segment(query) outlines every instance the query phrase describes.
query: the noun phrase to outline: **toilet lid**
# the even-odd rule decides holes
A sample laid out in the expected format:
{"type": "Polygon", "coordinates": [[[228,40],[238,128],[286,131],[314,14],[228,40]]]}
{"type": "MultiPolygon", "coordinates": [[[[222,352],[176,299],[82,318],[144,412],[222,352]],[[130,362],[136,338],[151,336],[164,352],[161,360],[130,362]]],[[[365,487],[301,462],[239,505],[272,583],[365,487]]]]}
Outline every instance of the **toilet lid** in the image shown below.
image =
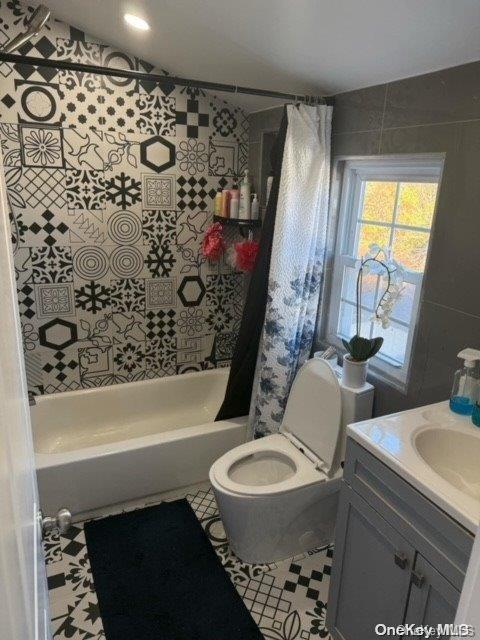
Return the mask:
{"type": "Polygon", "coordinates": [[[287,431],[293,435],[324,463],[323,470],[328,474],[335,471],[332,467],[334,462],[337,445],[341,432],[341,392],[339,382],[329,364],[324,360],[317,358],[313,358],[303,365],[297,373],[290,392],[280,432],[287,431]]]}

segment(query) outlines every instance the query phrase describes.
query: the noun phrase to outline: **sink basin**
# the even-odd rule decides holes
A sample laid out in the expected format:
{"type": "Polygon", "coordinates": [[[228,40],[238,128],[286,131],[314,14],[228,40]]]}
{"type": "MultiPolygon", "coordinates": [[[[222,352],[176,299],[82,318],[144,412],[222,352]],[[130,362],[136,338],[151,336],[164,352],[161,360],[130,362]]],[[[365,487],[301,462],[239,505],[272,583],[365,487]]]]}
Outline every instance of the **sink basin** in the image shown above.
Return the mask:
{"type": "Polygon", "coordinates": [[[463,493],[480,501],[480,437],[456,431],[452,429],[429,428],[419,432],[414,438],[414,445],[418,453],[429,466],[441,477],[463,493]]]}

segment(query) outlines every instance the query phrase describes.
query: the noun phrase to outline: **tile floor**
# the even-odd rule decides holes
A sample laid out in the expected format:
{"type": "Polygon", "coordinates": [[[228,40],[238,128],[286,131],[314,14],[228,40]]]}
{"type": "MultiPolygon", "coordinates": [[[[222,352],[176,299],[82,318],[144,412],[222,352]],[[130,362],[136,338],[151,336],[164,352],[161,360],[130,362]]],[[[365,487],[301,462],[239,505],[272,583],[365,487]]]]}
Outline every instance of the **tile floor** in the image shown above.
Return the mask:
{"type": "MultiPolygon", "coordinates": [[[[294,558],[267,565],[251,565],[242,562],[230,551],[212,491],[208,487],[185,494],[222,563],[266,640],[314,640],[318,638],[331,638],[325,628],[325,613],[333,551],[331,547],[311,551],[294,558]]],[[[105,638],[86,546],[82,523],[75,523],[65,535],[52,535],[44,542],[51,606],[53,640],[99,640],[105,638]]]]}

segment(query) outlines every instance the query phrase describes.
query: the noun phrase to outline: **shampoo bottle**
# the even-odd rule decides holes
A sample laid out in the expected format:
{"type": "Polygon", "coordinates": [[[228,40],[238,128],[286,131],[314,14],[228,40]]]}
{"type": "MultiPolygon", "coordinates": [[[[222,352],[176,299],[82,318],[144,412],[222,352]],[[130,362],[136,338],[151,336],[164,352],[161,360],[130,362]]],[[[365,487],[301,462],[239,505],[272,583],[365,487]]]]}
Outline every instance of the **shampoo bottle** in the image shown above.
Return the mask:
{"type": "Polygon", "coordinates": [[[270,174],[267,179],[266,186],[266,205],[268,205],[269,198],[273,182],[273,174],[270,174]]]}
{"type": "Polygon", "coordinates": [[[222,189],[218,188],[215,196],[214,203],[214,214],[218,216],[221,215],[222,205],[222,189]]]}
{"type": "Polygon", "coordinates": [[[452,391],[450,399],[450,409],[455,412],[462,415],[472,415],[478,392],[478,376],[475,370],[476,362],[480,360],[480,351],[470,348],[466,348],[459,353],[458,357],[464,360],[464,366],[455,372],[452,391]]]}
{"type": "Polygon", "coordinates": [[[259,204],[257,194],[253,194],[253,199],[251,203],[251,208],[250,217],[253,221],[254,220],[258,219],[259,215],[259,204]]]}
{"type": "Polygon", "coordinates": [[[230,191],[227,189],[223,189],[221,195],[221,212],[220,214],[222,217],[229,218],[230,213],[229,209],[230,199],[230,191]]]}
{"type": "Polygon", "coordinates": [[[245,172],[242,182],[240,190],[239,215],[239,219],[250,220],[250,183],[249,181],[248,168],[245,172]]]}
{"type": "Polygon", "coordinates": [[[238,184],[233,184],[232,189],[230,189],[230,196],[232,199],[235,198],[239,198],[239,189],[237,185],[238,184]]]}
{"type": "Polygon", "coordinates": [[[238,219],[239,213],[239,202],[238,191],[235,193],[233,193],[230,202],[230,218],[234,219],[238,219]]]}

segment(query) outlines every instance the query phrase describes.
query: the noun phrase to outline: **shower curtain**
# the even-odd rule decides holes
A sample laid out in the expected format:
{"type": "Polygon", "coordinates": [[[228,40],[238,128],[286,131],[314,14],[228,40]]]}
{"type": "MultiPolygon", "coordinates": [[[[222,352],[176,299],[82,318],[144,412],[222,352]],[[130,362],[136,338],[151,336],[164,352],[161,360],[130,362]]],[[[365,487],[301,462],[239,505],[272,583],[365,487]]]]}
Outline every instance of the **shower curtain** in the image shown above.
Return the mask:
{"type": "Polygon", "coordinates": [[[258,437],[277,432],[281,423],[292,382],[298,369],[309,357],[313,340],[323,269],[326,241],[330,171],[330,147],[332,107],[324,106],[287,105],[287,122],[271,253],[265,314],[253,382],[249,421],[250,437],[258,437]]]}
{"type": "Polygon", "coordinates": [[[265,313],[268,288],[268,277],[274,232],[276,211],[282,166],[283,154],[287,128],[287,114],[284,108],[281,125],[274,145],[271,152],[271,167],[273,175],[273,182],[263,221],[260,243],[254,270],[252,274],[245,302],[241,324],[232,359],[227,387],[224,400],[215,420],[224,420],[248,414],[250,405],[254,375],[265,313]]]}

